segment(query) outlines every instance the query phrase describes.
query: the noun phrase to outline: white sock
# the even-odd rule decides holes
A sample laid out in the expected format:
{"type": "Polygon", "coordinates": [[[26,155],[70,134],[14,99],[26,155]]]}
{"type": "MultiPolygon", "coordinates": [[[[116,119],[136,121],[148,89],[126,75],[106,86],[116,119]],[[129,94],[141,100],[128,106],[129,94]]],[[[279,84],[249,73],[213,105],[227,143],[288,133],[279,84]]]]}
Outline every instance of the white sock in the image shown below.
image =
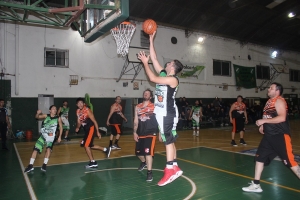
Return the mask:
{"type": "Polygon", "coordinates": [[[108,150],[107,149],[105,146],[103,149],[104,152],[108,150]]]}
{"type": "Polygon", "coordinates": [[[173,165],[167,165],[165,166],[169,169],[173,169],[173,165]]]}
{"type": "Polygon", "coordinates": [[[44,158],[44,164],[47,164],[49,160],[49,158],[44,158]]]}
{"type": "Polygon", "coordinates": [[[177,162],[173,162],[173,166],[176,165],[174,166],[178,166],[178,163],[177,162]]]}
{"type": "Polygon", "coordinates": [[[91,162],[95,162],[95,160],[91,160],[91,162]]]}
{"type": "Polygon", "coordinates": [[[32,158],[31,157],[30,162],[29,164],[33,165],[33,164],[35,160],[36,159],[32,158]]]}

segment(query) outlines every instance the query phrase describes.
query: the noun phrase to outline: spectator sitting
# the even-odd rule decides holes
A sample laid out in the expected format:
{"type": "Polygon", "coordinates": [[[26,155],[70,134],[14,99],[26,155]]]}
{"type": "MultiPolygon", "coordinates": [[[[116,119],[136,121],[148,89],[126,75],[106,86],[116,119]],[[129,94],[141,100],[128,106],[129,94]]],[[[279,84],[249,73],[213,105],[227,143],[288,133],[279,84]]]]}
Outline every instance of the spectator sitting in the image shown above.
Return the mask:
{"type": "Polygon", "coordinates": [[[218,97],[215,97],[214,101],[213,101],[212,105],[214,108],[216,113],[218,113],[220,109],[220,103],[218,97]]]}
{"type": "Polygon", "coordinates": [[[216,119],[216,110],[212,102],[210,105],[210,109],[211,117],[209,118],[211,122],[212,121],[215,119],[216,119]]]}
{"type": "Polygon", "coordinates": [[[189,118],[191,111],[192,110],[188,107],[185,114],[186,126],[185,127],[189,129],[191,129],[191,126],[192,120],[190,120],[190,116],[189,118]]]}
{"type": "Polygon", "coordinates": [[[227,124],[228,126],[229,121],[228,114],[226,117],[226,114],[223,108],[221,108],[219,114],[218,112],[218,117],[217,115],[219,122],[220,120],[221,126],[223,126],[227,124]]]}

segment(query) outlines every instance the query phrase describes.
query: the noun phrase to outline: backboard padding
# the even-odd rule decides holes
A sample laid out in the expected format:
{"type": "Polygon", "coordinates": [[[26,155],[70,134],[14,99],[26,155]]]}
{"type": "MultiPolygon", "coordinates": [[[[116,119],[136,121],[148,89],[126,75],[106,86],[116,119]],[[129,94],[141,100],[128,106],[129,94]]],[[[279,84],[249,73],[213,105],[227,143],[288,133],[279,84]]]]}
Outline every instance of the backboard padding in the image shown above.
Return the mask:
{"type": "MultiPolygon", "coordinates": [[[[106,18],[101,19],[96,25],[90,28],[87,32],[84,37],[84,41],[88,43],[90,43],[111,30],[111,29],[115,27],[121,23],[129,17],[129,0],[119,0],[115,2],[121,1],[120,2],[120,8],[116,10],[111,11],[107,10],[103,10],[103,12],[98,12],[97,16],[102,13],[103,14],[107,14],[106,18]]],[[[95,16],[89,16],[93,18],[95,16]]]]}

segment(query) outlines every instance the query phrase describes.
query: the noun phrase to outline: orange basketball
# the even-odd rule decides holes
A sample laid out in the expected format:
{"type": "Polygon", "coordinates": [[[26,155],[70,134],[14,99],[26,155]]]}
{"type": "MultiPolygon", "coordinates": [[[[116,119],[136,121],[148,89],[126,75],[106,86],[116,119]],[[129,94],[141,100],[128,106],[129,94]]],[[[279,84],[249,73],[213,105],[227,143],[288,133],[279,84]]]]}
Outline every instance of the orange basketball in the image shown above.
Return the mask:
{"type": "Polygon", "coordinates": [[[148,19],[144,21],[143,26],[143,31],[148,34],[150,35],[154,33],[155,30],[156,32],[157,26],[157,25],[155,21],[151,19],[148,19]]]}

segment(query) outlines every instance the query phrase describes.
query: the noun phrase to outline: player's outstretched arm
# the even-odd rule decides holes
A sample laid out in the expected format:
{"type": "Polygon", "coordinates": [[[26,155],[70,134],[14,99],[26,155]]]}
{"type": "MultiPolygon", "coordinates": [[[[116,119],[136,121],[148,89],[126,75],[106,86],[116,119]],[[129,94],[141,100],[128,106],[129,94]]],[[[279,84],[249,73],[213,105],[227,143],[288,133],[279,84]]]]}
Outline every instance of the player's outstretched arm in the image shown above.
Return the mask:
{"type": "Polygon", "coordinates": [[[143,62],[146,73],[152,83],[153,82],[159,84],[169,85],[170,87],[174,88],[178,85],[178,81],[177,78],[173,77],[160,77],[154,74],[152,70],[150,68],[148,63],[149,59],[149,55],[146,55],[144,51],[140,51],[138,55],[138,58],[143,62]]]}
{"type": "Polygon", "coordinates": [[[81,123],[78,117],[77,120],[77,124],[75,130],[76,133],[78,133],[81,125],[81,123]]]}
{"type": "Polygon", "coordinates": [[[98,124],[96,120],[92,111],[90,110],[88,110],[88,116],[94,124],[98,138],[100,139],[101,137],[101,133],[100,135],[98,124]]]}
{"type": "Polygon", "coordinates": [[[150,55],[155,71],[159,74],[163,68],[159,63],[157,59],[156,50],[155,52],[154,43],[154,38],[156,34],[156,30],[153,34],[149,35],[150,47],[150,55]]]}
{"type": "Polygon", "coordinates": [[[37,110],[37,112],[35,116],[36,119],[45,119],[47,116],[47,114],[43,114],[41,110],[37,110]]]}
{"type": "Polygon", "coordinates": [[[106,123],[108,127],[110,125],[109,121],[114,111],[116,106],[114,105],[116,104],[113,104],[110,109],[110,112],[107,119],[107,122],[106,123]]]}

